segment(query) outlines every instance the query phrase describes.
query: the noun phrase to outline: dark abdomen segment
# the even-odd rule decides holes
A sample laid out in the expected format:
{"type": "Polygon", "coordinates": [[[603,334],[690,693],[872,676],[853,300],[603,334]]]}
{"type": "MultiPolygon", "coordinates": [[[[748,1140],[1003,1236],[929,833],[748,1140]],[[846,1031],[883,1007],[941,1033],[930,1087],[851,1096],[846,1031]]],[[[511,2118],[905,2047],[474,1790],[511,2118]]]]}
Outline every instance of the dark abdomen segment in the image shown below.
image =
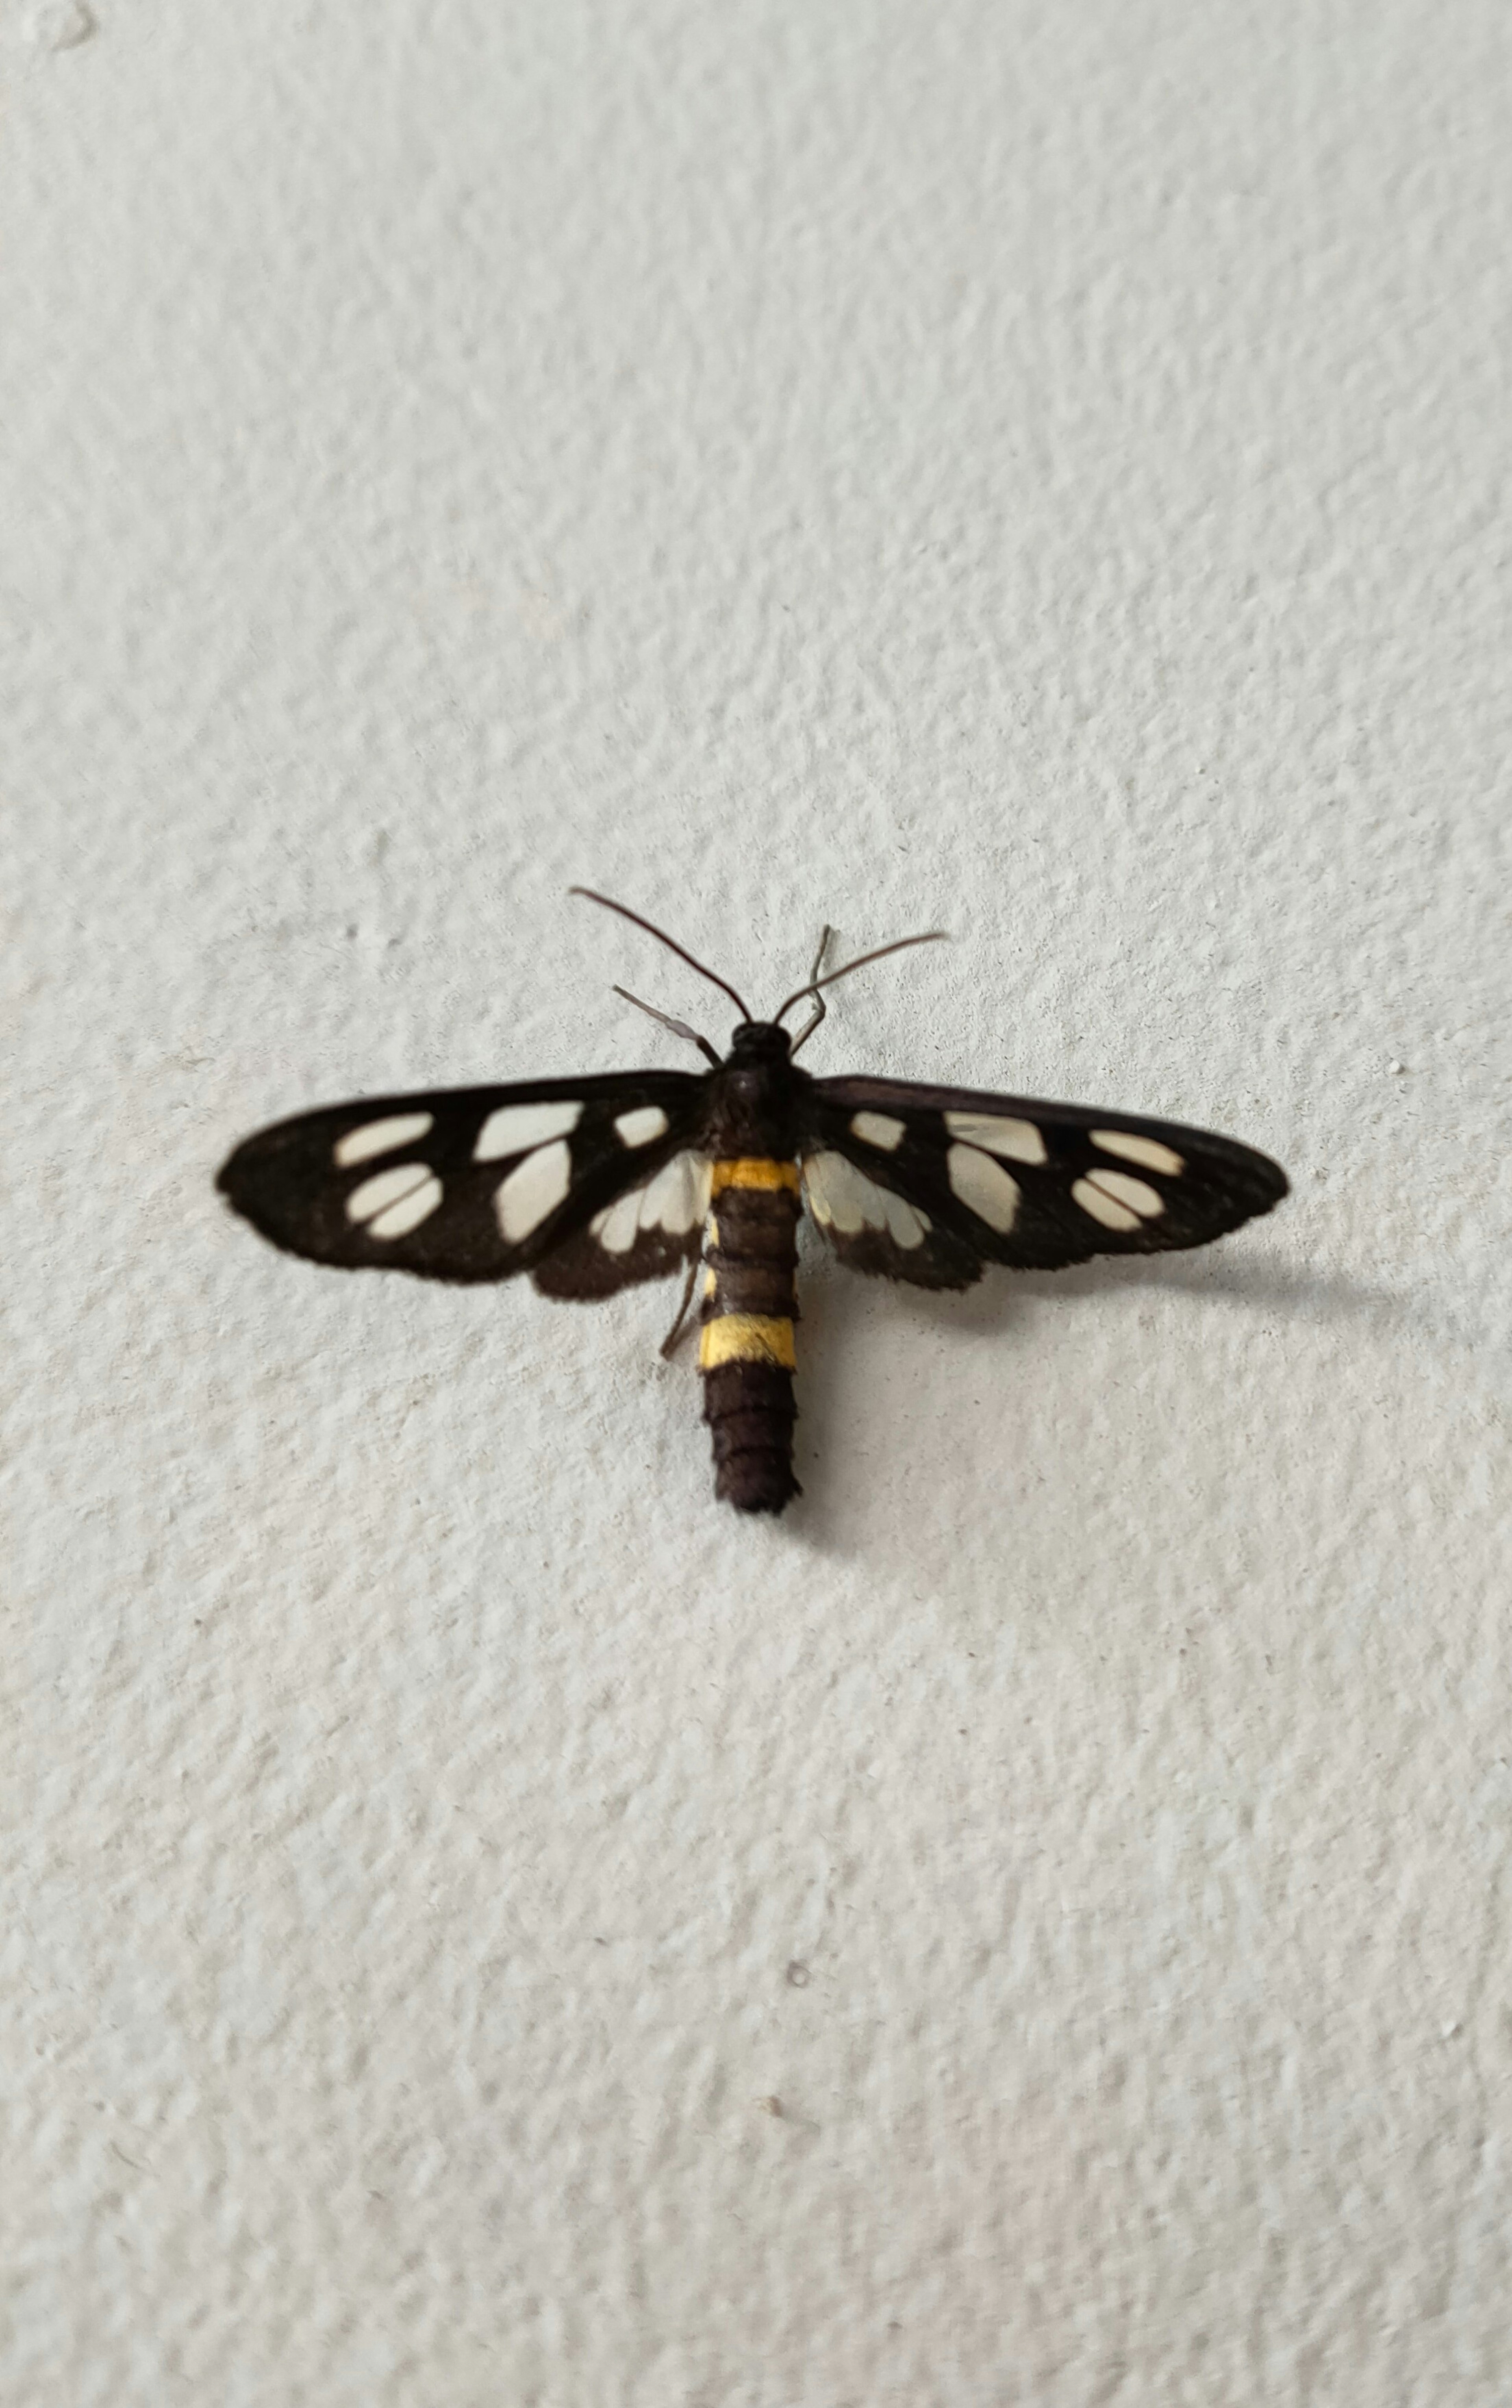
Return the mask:
{"type": "Polygon", "coordinates": [[[793,1400],[796,1228],[800,1207],[798,1173],[794,1163],[757,1157],[714,1162],[704,1254],[706,1268],[699,1363],[705,1383],[705,1419],[711,1425],[717,1497],[746,1512],[779,1512],[799,1490],[792,1468],[792,1433],[797,1412],[793,1400]]]}

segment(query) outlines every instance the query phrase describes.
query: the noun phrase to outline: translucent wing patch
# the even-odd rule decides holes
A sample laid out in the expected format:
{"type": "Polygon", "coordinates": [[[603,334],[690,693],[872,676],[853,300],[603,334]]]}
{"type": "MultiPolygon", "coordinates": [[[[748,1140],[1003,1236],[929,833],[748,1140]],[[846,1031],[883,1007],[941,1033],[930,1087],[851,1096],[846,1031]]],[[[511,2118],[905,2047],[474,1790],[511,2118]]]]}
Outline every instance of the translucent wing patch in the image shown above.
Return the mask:
{"type": "Polygon", "coordinates": [[[690,1150],[675,1154],[639,1185],[626,1190],[533,1268],[533,1283],[540,1292],[553,1297],[589,1300],[602,1297],[623,1288],[674,1273],[698,1254],[709,1202],[712,1167],[707,1155],[690,1150]]]}
{"type": "MultiPolygon", "coordinates": [[[[1018,1268],[1062,1268],[1101,1254],[1157,1252],[1202,1245],[1271,1209],[1289,1192],[1285,1174],[1267,1157],[1227,1138],[1184,1126],[1080,1107],[882,1080],[852,1078],[817,1081],[813,1093],[814,1161],[840,1159],[860,1185],[835,1191],[860,1200],[827,1215],[812,1203],[815,1220],[838,1253],[854,1268],[921,1284],[953,1286],[969,1284],[989,1262],[1018,1268]],[[900,1198],[931,1225],[917,1249],[900,1244],[878,1195],[900,1198]]],[[[827,1168],[820,1172],[821,1189],[834,1186],[827,1168]]]]}
{"type": "MultiPolygon", "coordinates": [[[[235,1211],[284,1250],[343,1268],[386,1268],[449,1282],[492,1282],[529,1269],[597,1223],[606,1227],[623,1197],[657,1195],[654,1208],[622,1250],[630,1278],[649,1277],[641,1242],[686,1245],[678,1163],[699,1120],[705,1082],[678,1072],[649,1071],[377,1098],[307,1112],[264,1130],[235,1148],[217,1182],[235,1211]]],[[[607,1293],[623,1276],[593,1289],[554,1288],[553,1293],[607,1293]]]]}
{"type": "MultiPolygon", "coordinates": [[[[962,1288],[980,1278],[983,1265],[920,1204],[872,1176],[843,1152],[822,1148],[805,1156],[802,1172],[804,1194],[809,1213],[827,1242],[848,1268],[933,1288],[962,1288]]],[[[884,1135],[877,1140],[888,1153],[898,1140],[884,1135]]]]}

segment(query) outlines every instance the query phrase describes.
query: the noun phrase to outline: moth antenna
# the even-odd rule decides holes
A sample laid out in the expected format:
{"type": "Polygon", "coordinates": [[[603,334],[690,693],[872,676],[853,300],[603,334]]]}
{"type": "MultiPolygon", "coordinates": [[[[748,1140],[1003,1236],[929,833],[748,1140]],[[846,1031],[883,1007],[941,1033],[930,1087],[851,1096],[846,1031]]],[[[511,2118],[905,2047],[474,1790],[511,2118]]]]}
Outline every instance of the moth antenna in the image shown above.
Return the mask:
{"type": "Polygon", "coordinates": [[[778,1025],[788,1010],[810,993],[818,997],[820,992],[863,967],[902,950],[927,942],[949,940],[949,931],[931,931],[895,940],[862,955],[821,977],[814,977],[787,998],[774,1017],[778,1025]]]}
{"type": "Polygon", "coordinates": [[[648,1004],[616,983],[611,990],[682,1039],[692,1043],[702,1051],[708,1061],[716,1068],[721,1067],[721,1058],[707,1039],[686,1024],[648,1004]]]}
{"type": "Polygon", "coordinates": [[[569,894],[588,899],[617,913],[656,939],[692,968],[721,990],[735,1004],[748,1024],[752,1016],[747,1005],[733,986],[700,962],[663,930],[628,907],[597,892],[574,885],[568,889],[569,894]]]}
{"type": "MultiPolygon", "coordinates": [[[[822,995],[815,994],[815,1010],[809,1021],[792,1041],[790,1051],[791,1060],[814,1033],[826,1016],[827,1008],[822,995]]],[[[820,977],[825,953],[834,932],[829,924],[824,924],[809,975],[810,984],[820,977]]]]}

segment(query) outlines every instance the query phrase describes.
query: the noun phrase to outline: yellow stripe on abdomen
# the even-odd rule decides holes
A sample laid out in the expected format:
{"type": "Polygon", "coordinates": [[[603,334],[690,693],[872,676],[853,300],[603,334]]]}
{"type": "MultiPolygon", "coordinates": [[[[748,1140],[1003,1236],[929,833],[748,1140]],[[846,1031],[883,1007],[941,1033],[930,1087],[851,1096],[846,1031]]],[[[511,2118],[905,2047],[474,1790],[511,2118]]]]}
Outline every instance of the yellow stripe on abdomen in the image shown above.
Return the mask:
{"type": "Polygon", "coordinates": [[[786,1189],[799,1193],[799,1173],[795,1162],[763,1158],[746,1157],[714,1162],[711,1167],[711,1197],[730,1188],[769,1191],[786,1189]]]}
{"type": "Polygon", "coordinates": [[[735,1312],[725,1314],[705,1323],[701,1334],[699,1367],[703,1371],[735,1362],[763,1363],[792,1371],[795,1368],[793,1325],[791,1319],[735,1312]]]}

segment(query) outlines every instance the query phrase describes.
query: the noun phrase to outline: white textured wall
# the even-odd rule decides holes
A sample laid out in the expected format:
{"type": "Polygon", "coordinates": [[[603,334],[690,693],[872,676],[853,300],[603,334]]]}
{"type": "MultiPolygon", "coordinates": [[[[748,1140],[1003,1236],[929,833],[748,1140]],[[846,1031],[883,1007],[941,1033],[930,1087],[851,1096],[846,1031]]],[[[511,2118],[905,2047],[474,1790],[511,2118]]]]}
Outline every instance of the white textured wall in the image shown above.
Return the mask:
{"type": "Polygon", "coordinates": [[[1507,36],[1503,0],[877,0],[425,6],[419,0],[43,0],[7,20],[0,152],[7,1106],[13,1833],[7,1844],[8,2408],[1477,2408],[1511,2398],[1508,1044],[1507,36]],[[724,1034],[720,1001],[563,888],[581,878],[655,911],[767,1004],[794,982],[825,915],[851,948],[943,919],[959,939],[843,989],[811,1065],[1000,1084],[1217,1125],[1280,1156],[1294,1200],[1213,1253],[920,1299],[812,1268],[802,1331],[801,1507],[774,1527],[715,1511],[692,1371],[658,1364],[664,1290],[593,1311],[317,1270],[267,1250],[213,1197],[218,1159],[265,1119],[365,1089],[690,1059],[614,1000],[615,978],[724,1034]]]}

